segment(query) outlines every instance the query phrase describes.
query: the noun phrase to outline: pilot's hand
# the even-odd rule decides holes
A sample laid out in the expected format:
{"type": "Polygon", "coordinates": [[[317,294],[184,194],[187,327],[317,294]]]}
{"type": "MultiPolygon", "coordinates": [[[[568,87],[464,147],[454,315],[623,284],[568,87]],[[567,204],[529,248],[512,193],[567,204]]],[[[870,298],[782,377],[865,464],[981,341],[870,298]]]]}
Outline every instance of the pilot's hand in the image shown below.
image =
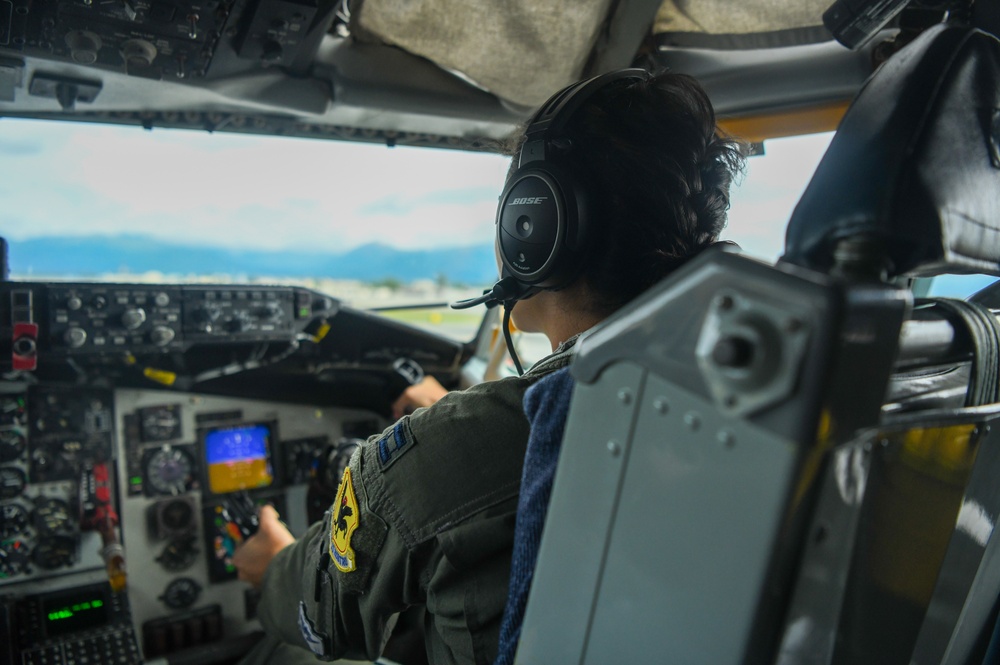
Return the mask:
{"type": "Polygon", "coordinates": [[[296,540],[280,520],[277,512],[271,505],[263,505],[259,512],[259,528],[255,535],[248,539],[238,547],[232,557],[232,562],[238,571],[238,578],[252,585],[255,589],[259,589],[268,566],[277,553],[296,540]]]}
{"type": "Polygon", "coordinates": [[[393,404],[393,416],[397,419],[413,411],[417,408],[431,406],[449,392],[433,377],[428,375],[424,377],[421,381],[406,388],[400,396],[393,404]]]}

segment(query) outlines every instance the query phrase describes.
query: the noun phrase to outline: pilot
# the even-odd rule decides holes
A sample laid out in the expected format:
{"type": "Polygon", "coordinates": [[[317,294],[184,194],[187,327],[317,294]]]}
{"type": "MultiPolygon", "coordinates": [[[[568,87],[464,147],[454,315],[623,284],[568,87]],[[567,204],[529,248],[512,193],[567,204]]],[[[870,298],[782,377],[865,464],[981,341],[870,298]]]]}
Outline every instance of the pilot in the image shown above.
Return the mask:
{"type": "Polygon", "coordinates": [[[693,78],[673,73],[648,74],[633,69],[621,75],[605,75],[560,122],[559,137],[545,136],[550,154],[591,196],[589,242],[562,282],[543,289],[522,289],[512,315],[518,329],[546,334],[554,352],[523,374],[445,394],[439,385],[424,386],[422,407],[371,439],[352,457],[328,514],[296,541],[269,506],[261,510],[259,530],[233,556],[241,578],[262,591],[257,611],[269,640],[250,656],[255,661],[286,662],[306,648],[322,660],[378,658],[389,639],[396,614],[413,605],[425,608],[424,637],[430,663],[492,663],[497,655],[501,619],[506,605],[519,492],[530,427],[521,403],[531,384],[569,365],[575,339],[714,242],[726,223],[730,183],[744,162],[739,144],[719,133],[708,97],[693,78]]]}

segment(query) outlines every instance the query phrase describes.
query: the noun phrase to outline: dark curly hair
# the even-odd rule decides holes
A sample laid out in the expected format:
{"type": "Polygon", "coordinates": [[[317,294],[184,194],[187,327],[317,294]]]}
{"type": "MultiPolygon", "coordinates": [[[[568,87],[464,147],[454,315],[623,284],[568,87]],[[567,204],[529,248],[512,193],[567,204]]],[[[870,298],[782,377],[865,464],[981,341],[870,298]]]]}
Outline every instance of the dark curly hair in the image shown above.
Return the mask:
{"type": "Polygon", "coordinates": [[[566,149],[558,158],[597,195],[596,233],[591,257],[580,274],[589,290],[588,308],[604,316],[614,311],[659,281],[701,250],[716,242],[727,221],[730,185],[745,163],[745,147],[717,129],[712,104],[702,87],[690,76],[665,71],[645,79],[621,79],[596,92],[569,120],[558,144],[566,149]]]}

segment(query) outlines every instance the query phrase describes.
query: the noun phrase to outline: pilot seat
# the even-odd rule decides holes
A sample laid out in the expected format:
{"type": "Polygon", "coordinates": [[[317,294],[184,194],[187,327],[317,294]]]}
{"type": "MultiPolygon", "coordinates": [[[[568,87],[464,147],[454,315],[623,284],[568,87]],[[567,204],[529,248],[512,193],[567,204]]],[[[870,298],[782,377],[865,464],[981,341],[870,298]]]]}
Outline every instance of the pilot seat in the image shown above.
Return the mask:
{"type": "Polygon", "coordinates": [[[582,339],[571,370],[575,386],[517,656],[517,663],[825,664],[982,664],[991,648],[1000,594],[1000,539],[992,536],[1000,508],[1000,329],[994,312],[1000,305],[996,284],[968,301],[916,299],[910,286],[912,278],[965,273],[1000,275],[1000,41],[977,29],[941,25],[927,31],[880,67],[855,99],[788,224],[785,255],[774,266],[726,251],[707,251],[582,339]]]}

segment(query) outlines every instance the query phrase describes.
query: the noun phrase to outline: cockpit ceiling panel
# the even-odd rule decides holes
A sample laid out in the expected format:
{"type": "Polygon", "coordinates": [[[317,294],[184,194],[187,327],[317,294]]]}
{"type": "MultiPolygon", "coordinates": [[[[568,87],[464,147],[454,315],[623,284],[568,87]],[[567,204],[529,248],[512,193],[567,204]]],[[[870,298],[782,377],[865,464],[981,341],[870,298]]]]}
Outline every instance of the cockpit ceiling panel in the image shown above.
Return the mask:
{"type": "MultiPolygon", "coordinates": [[[[425,58],[512,103],[530,107],[537,106],[552,93],[582,76],[595,52],[600,50],[616,3],[611,0],[575,0],[548,2],[533,0],[509,0],[499,12],[495,0],[365,0],[352,16],[351,29],[356,39],[393,45],[425,58]]],[[[658,43],[723,48],[759,48],[812,43],[831,39],[820,19],[831,0],[747,0],[737,3],[726,0],[666,0],[658,10],[650,31],[658,43]]]]}
{"type": "Polygon", "coordinates": [[[539,3],[535,0],[509,0],[503,3],[503,11],[497,11],[497,0],[366,0],[357,12],[352,29],[360,40],[375,40],[398,46],[414,54],[424,57],[511,102],[526,106],[537,106],[558,90],[579,78],[610,10],[611,0],[575,0],[539,3]]]}
{"type": "Polygon", "coordinates": [[[666,0],[658,12],[651,32],[656,35],[664,33],[698,33],[706,35],[748,35],[818,27],[822,27],[822,14],[831,5],[831,0],[801,0],[795,3],[784,0],[746,0],[737,3],[726,0],[666,0]]]}

